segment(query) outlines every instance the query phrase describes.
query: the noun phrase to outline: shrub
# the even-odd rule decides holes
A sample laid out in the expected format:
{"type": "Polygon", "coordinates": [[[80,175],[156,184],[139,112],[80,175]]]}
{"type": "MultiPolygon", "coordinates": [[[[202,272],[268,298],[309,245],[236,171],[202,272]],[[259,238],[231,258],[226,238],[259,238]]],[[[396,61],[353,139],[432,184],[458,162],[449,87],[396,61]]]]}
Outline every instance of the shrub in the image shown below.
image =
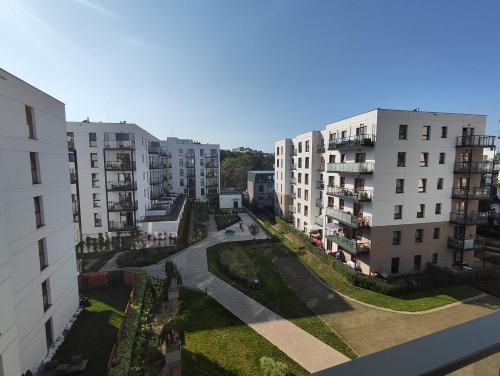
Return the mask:
{"type": "Polygon", "coordinates": [[[250,287],[257,287],[259,283],[258,276],[253,263],[249,256],[242,252],[233,252],[227,249],[220,252],[219,257],[219,263],[222,270],[231,278],[241,282],[250,287]]]}
{"type": "Polygon", "coordinates": [[[286,364],[279,361],[276,361],[271,358],[267,357],[261,357],[259,360],[261,369],[264,376],[286,376],[291,375],[286,364]]]}

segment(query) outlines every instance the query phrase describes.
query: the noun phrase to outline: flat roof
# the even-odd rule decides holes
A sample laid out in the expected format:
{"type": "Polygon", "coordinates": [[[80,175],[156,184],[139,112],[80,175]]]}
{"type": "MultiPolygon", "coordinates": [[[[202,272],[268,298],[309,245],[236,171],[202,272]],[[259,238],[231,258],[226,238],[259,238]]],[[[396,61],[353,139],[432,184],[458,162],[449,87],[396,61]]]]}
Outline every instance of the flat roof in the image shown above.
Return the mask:
{"type": "Polygon", "coordinates": [[[273,173],[274,175],[275,171],[273,170],[251,170],[247,172],[252,173],[273,173]]]}
{"type": "Polygon", "coordinates": [[[221,190],[220,195],[241,195],[241,192],[240,191],[232,190],[228,190],[224,191],[222,191],[221,190]]]}

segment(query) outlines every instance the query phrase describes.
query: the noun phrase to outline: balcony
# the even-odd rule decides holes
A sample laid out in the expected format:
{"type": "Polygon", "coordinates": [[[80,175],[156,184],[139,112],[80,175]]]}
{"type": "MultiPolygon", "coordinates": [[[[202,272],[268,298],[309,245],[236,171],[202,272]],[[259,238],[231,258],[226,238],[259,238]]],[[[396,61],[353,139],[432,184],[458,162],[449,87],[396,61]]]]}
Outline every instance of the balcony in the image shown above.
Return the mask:
{"type": "Polygon", "coordinates": [[[161,150],[160,145],[152,144],[151,143],[148,147],[148,154],[160,154],[161,150]]]}
{"type": "Polygon", "coordinates": [[[120,182],[108,182],[107,185],[107,190],[110,191],[133,191],[137,189],[137,185],[136,181],[122,181],[120,182]]]}
{"type": "Polygon", "coordinates": [[[217,162],[206,162],[205,165],[206,168],[217,168],[219,167],[217,162]]]}
{"type": "Polygon", "coordinates": [[[135,150],[135,143],[134,141],[126,140],[122,141],[112,140],[104,140],[104,149],[111,150],[135,150]]]}
{"type": "Polygon", "coordinates": [[[324,171],[325,169],[325,163],[318,163],[316,166],[316,170],[319,171],[324,171]]]}
{"type": "Polygon", "coordinates": [[[455,162],[454,167],[454,172],[457,173],[490,173],[493,167],[493,163],[491,162],[455,162]]]}
{"type": "Polygon", "coordinates": [[[355,216],[351,213],[336,209],[329,207],[326,210],[326,214],[334,219],[352,227],[358,228],[359,227],[370,227],[371,221],[369,217],[365,217],[361,215],[359,216],[355,216]]]}
{"type": "Polygon", "coordinates": [[[163,177],[159,176],[161,177],[151,177],[150,180],[150,185],[160,185],[162,183],[163,177]]]}
{"type": "Polygon", "coordinates": [[[290,183],[293,184],[297,184],[297,179],[295,177],[291,177],[290,179],[290,183]]]}
{"type": "Polygon", "coordinates": [[[324,182],[322,181],[316,181],[316,186],[315,184],[316,189],[323,190],[324,188],[324,182]]]}
{"type": "Polygon", "coordinates": [[[73,137],[68,137],[67,140],[67,146],[69,151],[74,151],[76,150],[75,145],[75,141],[73,137]]]}
{"type": "Polygon", "coordinates": [[[464,199],[473,200],[482,200],[490,198],[490,187],[476,187],[468,189],[459,187],[457,188],[453,188],[452,193],[452,198],[466,200],[464,199]]]}
{"type": "Polygon", "coordinates": [[[349,239],[345,237],[340,233],[334,232],[334,233],[327,235],[326,238],[331,241],[335,243],[350,253],[355,255],[359,254],[368,253],[370,250],[370,246],[369,242],[363,242],[359,240],[358,241],[354,239],[349,239]]]}
{"type": "Polygon", "coordinates": [[[108,211],[112,212],[117,211],[133,211],[137,210],[138,206],[138,205],[137,201],[127,200],[121,200],[123,201],[115,202],[108,202],[108,211]]]}
{"type": "Polygon", "coordinates": [[[468,226],[466,225],[483,225],[488,223],[488,212],[480,212],[482,213],[474,212],[466,215],[462,212],[450,212],[450,222],[456,224],[468,226]]]}
{"type": "Polygon", "coordinates": [[[319,144],[321,145],[317,145],[317,152],[320,153],[324,153],[325,151],[325,145],[323,144],[319,144]]]}
{"type": "Polygon", "coordinates": [[[293,149],[291,152],[291,156],[297,156],[298,152],[297,154],[297,149],[293,149]]]}
{"type": "Polygon", "coordinates": [[[359,148],[372,147],[375,145],[375,141],[376,135],[354,135],[356,136],[345,137],[347,138],[334,139],[329,141],[329,150],[342,149],[355,148],[359,148]]]}
{"type": "Polygon", "coordinates": [[[73,201],[72,202],[72,209],[73,215],[78,215],[80,210],[79,205],[79,201],[77,200],[73,201]]]}
{"type": "Polygon", "coordinates": [[[338,187],[334,187],[328,186],[327,189],[326,194],[331,196],[335,196],[344,199],[348,199],[357,202],[368,202],[372,201],[372,191],[365,190],[361,189],[353,189],[338,187]]]}
{"type": "Polygon", "coordinates": [[[111,231],[117,232],[122,231],[130,231],[136,229],[137,227],[135,224],[131,223],[116,221],[110,221],[109,223],[108,230],[111,231]]]}
{"type": "Polygon", "coordinates": [[[315,207],[322,208],[323,208],[324,203],[322,199],[316,199],[315,205],[317,206],[315,207]]]}
{"type": "Polygon", "coordinates": [[[297,197],[296,192],[292,192],[291,194],[291,198],[294,199],[296,199],[296,195],[297,197]]]}
{"type": "Polygon", "coordinates": [[[292,164],[294,163],[290,164],[290,169],[292,170],[296,170],[297,168],[297,164],[292,164]]]}
{"type": "Polygon", "coordinates": [[[478,147],[487,148],[495,146],[495,136],[474,135],[472,136],[463,136],[457,137],[456,142],[456,148],[467,147],[478,147]]]}
{"type": "Polygon", "coordinates": [[[295,206],[291,205],[289,205],[289,209],[288,207],[290,213],[296,213],[296,209],[295,206]]]}
{"type": "Polygon", "coordinates": [[[322,216],[316,216],[314,219],[314,223],[319,226],[322,227],[323,227],[324,223],[324,217],[322,216]]]}
{"type": "Polygon", "coordinates": [[[363,162],[359,163],[327,163],[327,172],[335,173],[348,174],[369,174],[373,173],[374,167],[374,163],[370,162],[363,162]]]}
{"type": "Polygon", "coordinates": [[[74,184],[77,183],[78,179],[78,175],[76,170],[72,169],[70,169],[70,184],[74,184]]]}
{"type": "Polygon", "coordinates": [[[486,245],[486,240],[482,237],[472,237],[464,239],[457,239],[449,235],[448,240],[448,247],[456,249],[463,250],[484,249],[486,245]]]}
{"type": "Polygon", "coordinates": [[[105,168],[106,170],[111,171],[131,171],[136,170],[136,164],[135,162],[127,161],[106,161],[105,168]]]}
{"type": "Polygon", "coordinates": [[[207,181],[205,186],[208,188],[211,187],[217,187],[219,186],[218,182],[209,182],[207,181]]]}
{"type": "Polygon", "coordinates": [[[159,161],[155,161],[153,162],[149,162],[149,169],[161,169],[163,168],[163,164],[159,161]]]}

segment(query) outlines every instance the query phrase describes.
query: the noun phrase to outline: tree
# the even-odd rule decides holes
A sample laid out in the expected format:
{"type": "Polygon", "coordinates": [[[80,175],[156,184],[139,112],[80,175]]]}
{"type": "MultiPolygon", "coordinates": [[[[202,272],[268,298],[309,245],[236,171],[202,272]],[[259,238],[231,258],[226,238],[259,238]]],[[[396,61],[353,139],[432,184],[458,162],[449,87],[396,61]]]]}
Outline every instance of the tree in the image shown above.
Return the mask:
{"type": "Polygon", "coordinates": [[[249,226],[249,232],[252,234],[253,238],[254,240],[255,238],[255,237],[260,231],[260,229],[258,225],[254,223],[249,226]]]}
{"type": "Polygon", "coordinates": [[[100,251],[102,251],[104,247],[105,243],[105,241],[104,237],[102,233],[98,233],[98,247],[100,251]]]}
{"type": "Polygon", "coordinates": [[[97,252],[98,248],[98,240],[96,238],[92,238],[92,248],[94,252],[97,252]]]}
{"type": "Polygon", "coordinates": [[[112,244],[111,239],[110,241],[110,237],[108,233],[106,233],[104,246],[106,251],[110,251],[112,244]]]}
{"type": "Polygon", "coordinates": [[[92,238],[89,236],[87,236],[85,240],[85,245],[87,249],[87,251],[91,251],[90,250],[92,243],[92,238]]]}

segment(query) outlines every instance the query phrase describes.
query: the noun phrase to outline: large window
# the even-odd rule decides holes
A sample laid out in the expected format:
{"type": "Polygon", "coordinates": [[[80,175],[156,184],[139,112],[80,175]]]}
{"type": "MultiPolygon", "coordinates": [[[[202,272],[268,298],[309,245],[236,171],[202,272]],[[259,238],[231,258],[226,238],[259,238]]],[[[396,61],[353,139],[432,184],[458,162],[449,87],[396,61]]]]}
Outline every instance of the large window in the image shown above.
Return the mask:
{"type": "Polygon", "coordinates": [[[442,126],[441,129],[441,138],[447,138],[448,131],[448,127],[446,126],[442,126]]]}
{"type": "Polygon", "coordinates": [[[407,132],[408,126],[404,124],[400,124],[402,125],[399,125],[399,140],[407,140],[407,132]]]}
{"type": "Polygon", "coordinates": [[[416,229],[415,236],[415,241],[416,243],[420,243],[423,242],[424,230],[422,229],[416,229]]]}
{"type": "Polygon", "coordinates": [[[442,211],[442,204],[440,203],[436,203],[435,208],[435,213],[436,215],[440,215],[442,211]]]}
{"type": "Polygon", "coordinates": [[[306,141],[305,144],[305,152],[309,152],[310,150],[310,141],[306,141]]]}
{"type": "Polygon", "coordinates": [[[42,197],[40,196],[36,196],[38,197],[34,197],[34,208],[35,214],[36,228],[39,228],[45,225],[44,220],[43,210],[42,197]]]}
{"type": "Polygon", "coordinates": [[[92,184],[92,188],[99,188],[99,174],[97,173],[92,173],[91,176],[92,184]]]}
{"type": "Polygon", "coordinates": [[[391,274],[398,274],[399,272],[399,257],[396,257],[391,259],[391,274]]]}
{"type": "Polygon", "coordinates": [[[40,184],[41,182],[40,177],[39,164],[38,153],[34,152],[30,152],[30,163],[32,180],[32,184],[40,184]]]}
{"type": "Polygon", "coordinates": [[[396,179],[396,188],[395,192],[398,193],[404,193],[404,179],[396,179]]]}
{"type": "Polygon", "coordinates": [[[425,214],[425,204],[419,204],[417,211],[417,218],[424,218],[425,214]]]}
{"type": "Polygon", "coordinates": [[[442,190],[443,188],[443,180],[444,182],[443,178],[438,178],[437,181],[437,190],[442,190]]]}
{"type": "Polygon", "coordinates": [[[39,257],[40,269],[41,271],[45,269],[48,265],[47,253],[46,248],[46,242],[45,238],[43,238],[38,241],[38,253],[39,257]]]}
{"type": "Polygon", "coordinates": [[[41,286],[42,290],[42,295],[44,312],[46,312],[50,307],[51,306],[50,297],[49,285],[48,280],[45,280],[42,284],[41,286]]]}
{"type": "Polygon", "coordinates": [[[422,152],[420,158],[420,167],[428,167],[429,161],[429,153],[427,152],[422,152]]]}
{"type": "Polygon", "coordinates": [[[416,272],[420,272],[421,270],[421,262],[422,256],[420,255],[414,255],[413,271],[416,272]]]}
{"type": "Polygon", "coordinates": [[[102,219],[100,214],[98,213],[94,213],[94,226],[97,227],[102,227],[102,219]]]}
{"type": "Polygon", "coordinates": [[[439,164],[445,164],[445,157],[446,157],[445,153],[441,152],[439,155],[439,164]]]}
{"type": "Polygon", "coordinates": [[[98,154],[96,153],[90,153],[91,167],[93,168],[97,168],[98,166],[98,154]]]}
{"type": "Polygon", "coordinates": [[[90,132],[89,135],[89,146],[92,147],[97,147],[97,140],[96,133],[94,132],[90,132]]]}
{"type": "Polygon", "coordinates": [[[394,219],[402,219],[402,214],[403,206],[401,205],[395,205],[394,208],[394,219]]]}
{"type": "Polygon", "coordinates": [[[405,167],[406,163],[406,152],[398,152],[397,163],[397,167],[405,167]]]}
{"type": "Polygon", "coordinates": [[[431,132],[431,126],[427,125],[424,125],[422,128],[422,140],[430,140],[431,132]]]}
{"type": "Polygon", "coordinates": [[[51,346],[53,342],[53,335],[52,322],[52,318],[48,318],[50,319],[46,321],[45,326],[46,342],[47,348],[48,350],[51,346]]]}
{"type": "Polygon", "coordinates": [[[26,121],[28,129],[28,138],[31,139],[36,139],[36,135],[34,119],[33,109],[31,106],[25,105],[25,111],[26,121]]]}
{"type": "Polygon", "coordinates": [[[425,178],[420,178],[419,181],[418,189],[418,193],[424,193],[426,192],[427,184],[427,179],[425,178]]]}
{"type": "Polygon", "coordinates": [[[438,227],[436,228],[434,228],[433,231],[433,239],[439,239],[440,237],[440,228],[438,227]]]}
{"type": "Polygon", "coordinates": [[[392,244],[395,245],[400,245],[401,243],[401,231],[393,231],[393,235],[392,244]]]}

